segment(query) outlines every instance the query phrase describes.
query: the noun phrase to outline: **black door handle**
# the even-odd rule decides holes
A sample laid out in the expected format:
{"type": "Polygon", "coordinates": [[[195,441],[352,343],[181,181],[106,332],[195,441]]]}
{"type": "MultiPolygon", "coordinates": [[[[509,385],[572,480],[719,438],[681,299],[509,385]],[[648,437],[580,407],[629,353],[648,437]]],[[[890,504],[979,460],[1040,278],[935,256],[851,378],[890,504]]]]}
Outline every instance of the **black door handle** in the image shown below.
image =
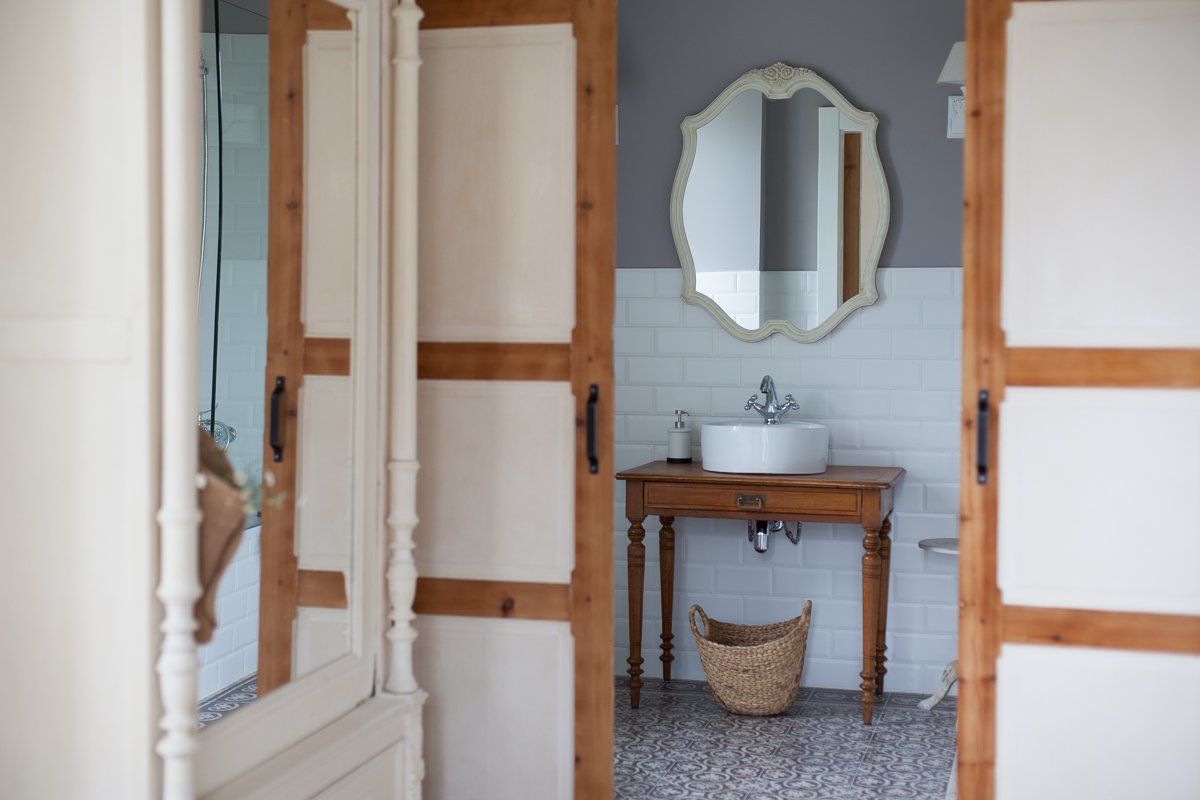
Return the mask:
{"type": "Polygon", "coordinates": [[[599,470],[599,464],[596,449],[596,410],[599,394],[599,387],[595,384],[591,384],[587,404],[587,419],[586,442],[587,456],[589,464],[589,473],[596,474],[599,470]]]}
{"type": "Polygon", "coordinates": [[[269,443],[273,451],[273,462],[281,462],[283,458],[283,444],[281,428],[281,419],[282,403],[285,386],[285,380],[283,376],[277,376],[274,390],[271,395],[270,404],[270,420],[269,443]]]}
{"type": "Polygon", "coordinates": [[[977,483],[986,484],[988,480],[988,436],[989,414],[989,394],[987,389],[979,390],[976,425],[976,439],[977,483]]]}

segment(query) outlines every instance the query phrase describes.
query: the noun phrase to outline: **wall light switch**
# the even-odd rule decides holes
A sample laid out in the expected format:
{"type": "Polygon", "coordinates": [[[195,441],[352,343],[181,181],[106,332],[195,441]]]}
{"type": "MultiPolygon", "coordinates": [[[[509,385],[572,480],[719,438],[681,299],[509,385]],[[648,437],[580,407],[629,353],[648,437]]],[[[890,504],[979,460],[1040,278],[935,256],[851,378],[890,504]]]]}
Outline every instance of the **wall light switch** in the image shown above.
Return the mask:
{"type": "Polygon", "coordinates": [[[948,101],[947,134],[947,138],[964,138],[965,132],[965,95],[949,96],[948,101]]]}

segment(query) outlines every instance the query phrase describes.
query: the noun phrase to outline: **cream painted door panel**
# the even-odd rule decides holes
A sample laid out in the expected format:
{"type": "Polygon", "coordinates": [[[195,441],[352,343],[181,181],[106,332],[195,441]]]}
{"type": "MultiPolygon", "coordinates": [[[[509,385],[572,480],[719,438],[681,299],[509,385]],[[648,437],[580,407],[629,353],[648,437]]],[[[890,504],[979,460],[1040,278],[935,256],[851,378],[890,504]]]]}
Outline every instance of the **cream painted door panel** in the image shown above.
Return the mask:
{"type": "Polygon", "coordinates": [[[418,487],[417,566],[421,576],[524,581],[568,584],[574,560],[573,523],[574,518],[573,487],[574,444],[573,399],[567,382],[497,381],[425,381],[418,385],[418,457],[423,467],[418,487]]]}
{"type": "Polygon", "coordinates": [[[426,706],[426,798],[488,798],[492,800],[557,800],[571,797],[573,773],[573,641],[568,623],[422,615],[418,620],[417,679],[430,696],[426,706]]]}
{"type": "Polygon", "coordinates": [[[1200,615],[1200,524],[1192,510],[1200,482],[1200,391],[1172,389],[1081,389],[1011,387],[1007,393],[1001,437],[998,582],[1006,602],[1010,605],[1200,615]]]}
{"type": "Polygon", "coordinates": [[[1130,798],[1153,798],[1157,800],[1194,800],[1200,781],[1200,761],[1196,758],[1190,718],[1184,709],[1200,708],[1200,656],[1135,652],[1096,648],[1062,648],[1006,644],[999,659],[998,755],[997,798],[1038,798],[1085,797],[1091,800],[1126,800],[1130,798]]]}
{"type": "Polygon", "coordinates": [[[419,339],[427,341],[570,342],[575,312],[574,230],[575,166],[575,45],[569,24],[425,31],[422,36],[420,258],[419,339]]]}

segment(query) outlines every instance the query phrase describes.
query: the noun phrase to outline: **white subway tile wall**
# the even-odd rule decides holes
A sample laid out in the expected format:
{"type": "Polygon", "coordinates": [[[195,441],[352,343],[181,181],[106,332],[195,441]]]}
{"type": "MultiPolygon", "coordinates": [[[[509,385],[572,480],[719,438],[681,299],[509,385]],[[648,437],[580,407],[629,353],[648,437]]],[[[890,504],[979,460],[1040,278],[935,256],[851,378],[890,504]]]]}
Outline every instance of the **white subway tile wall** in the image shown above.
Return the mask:
{"type": "MultiPolygon", "coordinates": [[[[908,471],[895,496],[886,688],[893,691],[931,692],[957,649],[957,558],[918,549],[920,539],[958,536],[959,391],[961,368],[961,270],[956,268],[880,269],[880,301],[853,314],[826,339],[806,345],[775,336],[758,343],[742,343],[723,331],[705,310],[682,303],[680,269],[618,270],[615,340],[617,470],[666,457],[666,437],[676,408],[690,411],[694,458],[699,460],[699,424],[750,415],[742,408],[765,374],[771,374],[780,392],[794,394],[802,409],[794,415],[830,426],[832,464],[899,466],[908,471]]],[[[743,522],[677,518],[673,677],[705,679],[686,619],[688,606],[698,602],[711,618],[753,624],[796,617],[806,599],[813,600],[813,617],[802,683],[810,687],[857,689],[861,664],[861,529],[854,526],[806,523],[798,546],[773,536],[767,554],[755,554],[743,522]]],[[[657,518],[646,519],[646,572],[642,642],[646,675],[661,675],[657,518]]],[[[616,675],[627,671],[628,643],[625,486],[617,481],[614,515],[616,675]]]]}
{"type": "Polygon", "coordinates": [[[211,641],[198,648],[199,668],[197,684],[197,699],[201,700],[221,690],[242,678],[255,672],[257,668],[260,576],[260,527],[253,527],[244,531],[242,539],[233,559],[218,584],[217,597],[217,616],[218,626],[211,641]]]}

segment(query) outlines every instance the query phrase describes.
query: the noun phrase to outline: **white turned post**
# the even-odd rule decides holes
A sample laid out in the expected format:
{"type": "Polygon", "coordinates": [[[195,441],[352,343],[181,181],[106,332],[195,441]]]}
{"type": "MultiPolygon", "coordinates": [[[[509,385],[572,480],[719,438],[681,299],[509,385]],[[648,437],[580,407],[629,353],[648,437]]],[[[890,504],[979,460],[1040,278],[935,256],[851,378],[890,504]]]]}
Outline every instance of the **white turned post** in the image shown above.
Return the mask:
{"type": "Polygon", "coordinates": [[[196,316],[196,296],[200,257],[200,151],[199,8],[196,2],[161,2],[162,302],[162,504],[157,516],[161,531],[161,568],[157,595],[163,605],[162,644],[157,669],[163,712],[160,725],[163,732],[155,751],[163,758],[163,800],[193,800],[195,791],[192,757],[196,749],[196,691],[197,669],[194,605],[199,596],[197,531],[200,520],[196,487],[197,459],[198,326],[196,316]]]}
{"type": "Polygon", "coordinates": [[[394,44],[392,88],[393,144],[391,199],[391,240],[389,510],[387,520],[390,534],[387,573],[389,604],[388,655],[385,691],[395,694],[419,693],[413,670],[412,646],[417,634],[412,624],[417,575],[413,553],[413,531],[417,523],[416,506],[416,358],[417,324],[417,208],[419,27],[423,13],[414,0],[402,0],[393,11],[394,44]]]}

